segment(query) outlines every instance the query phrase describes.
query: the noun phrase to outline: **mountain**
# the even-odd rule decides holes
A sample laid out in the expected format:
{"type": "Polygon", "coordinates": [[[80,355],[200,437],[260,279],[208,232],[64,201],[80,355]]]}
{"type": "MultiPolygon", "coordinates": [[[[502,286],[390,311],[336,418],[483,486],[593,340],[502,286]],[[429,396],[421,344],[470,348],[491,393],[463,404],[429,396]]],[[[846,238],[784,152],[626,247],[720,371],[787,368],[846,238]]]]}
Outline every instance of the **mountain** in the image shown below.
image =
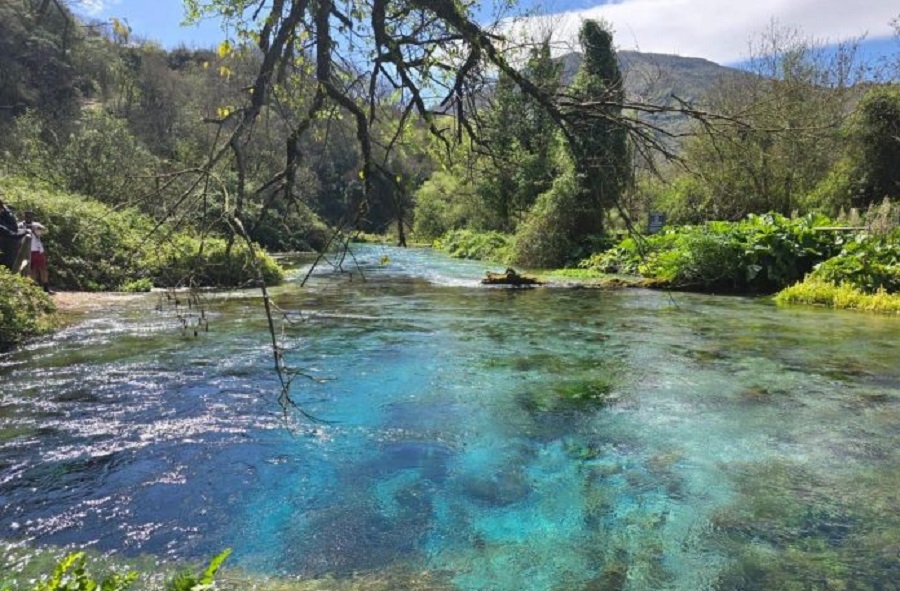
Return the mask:
{"type": "MultiPolygon", "coordinates": [[[[618,51],[618,57],[625,82],[626,96],[629,101],[663,105],[678,105],[674,97],[695,105],[700,104],[710,89],[721,79],[749,75],[744,71],[720,65],[702,58],[632,51],[618,51]]],[[[672,133],[686,132],[690,123],[686,116],[673,113],[667,113],[649,117],[653,123],[672,133]]],[[[564,84],[570,83],[581,62],[581,53],[574,52],[562,56],[563,72],[562,76],[564,84]]]]}

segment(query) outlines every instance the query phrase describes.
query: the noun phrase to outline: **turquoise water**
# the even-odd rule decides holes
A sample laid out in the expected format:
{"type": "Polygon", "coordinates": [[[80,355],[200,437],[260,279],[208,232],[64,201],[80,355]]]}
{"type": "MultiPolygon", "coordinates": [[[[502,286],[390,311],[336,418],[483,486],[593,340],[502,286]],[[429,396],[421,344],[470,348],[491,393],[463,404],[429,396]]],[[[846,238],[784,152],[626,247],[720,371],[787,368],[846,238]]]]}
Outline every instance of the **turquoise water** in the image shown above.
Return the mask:
{"type": "Polygon", "coordinates": [[[15,546],[88,546],[125,557],[150,553],[170,561],[208,558],[226,546],[235,549],[229,564],[251,573],[292,578],[395,579],[395,588],[422,588],[422,576],[435,588],[468,590],[657,589],[897,589],[900,566],[900,318],[809,309],[780,309],[765,300],[625,290],[495,289],[478,286],[487,264],[450,260],[429,251],[360,246],[353,276],[324,268],[301,290],[302,267],[274,298],[293,322],[283,325],[288,364],[322,381],[295,380],[292,395],[320,423],[282,414],[260,304],[254,292],[206,297],[211,332],[183,334],[175,311],[148,295],[78,319],[64,332],[0,360],[0,539],[15,546]]]}

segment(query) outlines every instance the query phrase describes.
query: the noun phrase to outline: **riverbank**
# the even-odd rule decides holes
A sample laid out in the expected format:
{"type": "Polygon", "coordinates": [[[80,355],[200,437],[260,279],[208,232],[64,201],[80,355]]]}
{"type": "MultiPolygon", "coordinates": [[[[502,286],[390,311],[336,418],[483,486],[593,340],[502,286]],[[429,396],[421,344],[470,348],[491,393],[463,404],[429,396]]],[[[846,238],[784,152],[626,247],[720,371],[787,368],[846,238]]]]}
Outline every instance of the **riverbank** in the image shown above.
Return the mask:
{"type": "Polygon", "coordinates": [[[89,313],[110,309],[123,303],[135,302],[146,298],[146,293],[102,292],[77,292],[58,292],[52,295],[51,298],[56,307],[58,313],[63,315],[89,313]]]}

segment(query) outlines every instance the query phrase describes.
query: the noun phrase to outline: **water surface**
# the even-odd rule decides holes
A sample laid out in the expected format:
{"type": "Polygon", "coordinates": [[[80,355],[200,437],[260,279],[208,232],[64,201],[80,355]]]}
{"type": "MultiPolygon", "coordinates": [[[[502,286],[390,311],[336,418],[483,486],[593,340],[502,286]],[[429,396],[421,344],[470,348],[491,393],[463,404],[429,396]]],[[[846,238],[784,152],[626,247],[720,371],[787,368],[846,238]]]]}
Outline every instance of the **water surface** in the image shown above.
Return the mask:
{"type": "Polygon", "coordinates": [[[0,539],[14,545],[91,547],[103,553],[181,560],[207,559],[226,546],[235,549],[229,564],[253,573],[294,578],[387,576],[391,573],[426,573],[434,587],[467,590],[658,589],[896,589],[900,574],[900,318],[810,309],[778,309],[767,300],[651,292],[554,289],[506,290],[477,285],[488,264],[449,260],[430,251],[359,247],[352,276],[322,268],[305,289],[298,285],[302,269],[274,297],[291,322],[282,327],[288,365],[318,380],[297,377],[291,394],[319,423],[283,416],[260,302],[254,292],[206,296],[203,305],[211,330],[194,332],[197,310],[158,304],[155,294],[79,319],[65,331],[0,360],[0,539]]]}

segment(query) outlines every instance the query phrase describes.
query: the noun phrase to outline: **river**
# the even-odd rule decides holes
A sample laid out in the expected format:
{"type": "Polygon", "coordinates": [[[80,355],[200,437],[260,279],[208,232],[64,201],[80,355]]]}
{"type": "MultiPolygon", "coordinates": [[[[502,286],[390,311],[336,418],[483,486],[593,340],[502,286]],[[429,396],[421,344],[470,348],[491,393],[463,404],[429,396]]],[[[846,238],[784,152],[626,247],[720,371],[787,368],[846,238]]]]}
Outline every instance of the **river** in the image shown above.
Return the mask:
{"type": "Polygon", "coordinates": [[[0,541],[15,548],[86,547],[118,557],[152,555],[166,561],[208,559],[227,546],[235,550],[227,565],[247,573],[296,579],[368,577],[417,572],[417,588],[511,591],[590,589],[897,589],[900,566],[900,317],[774,306],[770,300],[646,291],[545,288],[512,291],[477,285],[490,264],[453,260],[427,250],[358,246],[352,276],[323,265],[301,289],[302,265],[272,294],[289,323],[279,323],[288,366],[316,379],[296,377],[291,396],[319,422],[282,409],[258,291],[206,294],[200,303],[210,330],[195,329],[199,311],[153,293],[78,316],[63,330],[0,359],[0,541]]]}

